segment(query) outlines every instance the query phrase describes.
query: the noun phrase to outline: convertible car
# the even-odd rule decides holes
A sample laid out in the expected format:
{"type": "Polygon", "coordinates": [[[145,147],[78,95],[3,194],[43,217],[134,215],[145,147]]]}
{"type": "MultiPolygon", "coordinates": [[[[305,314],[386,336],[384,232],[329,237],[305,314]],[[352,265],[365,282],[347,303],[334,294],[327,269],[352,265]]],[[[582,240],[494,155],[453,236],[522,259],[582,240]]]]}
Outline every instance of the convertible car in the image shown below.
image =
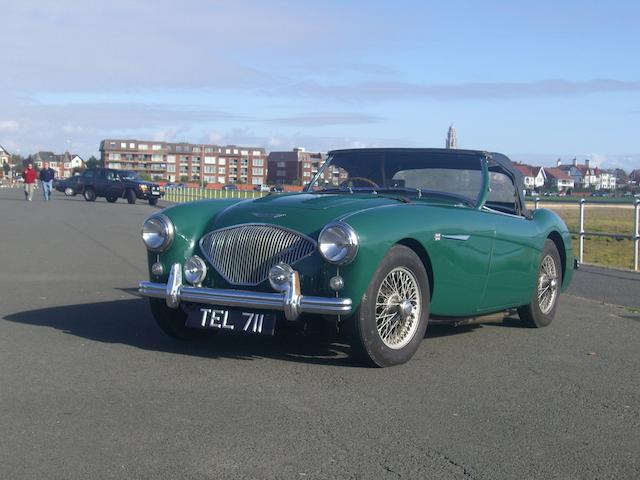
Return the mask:
{"type": "Polygon", "coordinates": [[[271,335],[280,327],[330,321],[348,336],[353,352],[366,364],[382,367],[407,362],[419,348],[430,320],[456,322],[462,319],[516,309],[523,324],[533,327],[547,326],[555,315],[559,293],[568,287],[573,269],[572,243],[567,227],[557,215],[546,209],[531,211],[524,206],[522,176],[504,155],[482,151],[384,148],[333,151],[302,193],[272,194],[255,200],[215,200],[176,205],[146,219],[141,234],[147,248],[150,280],[139,283],[139,293],[150,298],[151,310],[160,328],[173,338],[190,339],[221,331],[271,335]]]}

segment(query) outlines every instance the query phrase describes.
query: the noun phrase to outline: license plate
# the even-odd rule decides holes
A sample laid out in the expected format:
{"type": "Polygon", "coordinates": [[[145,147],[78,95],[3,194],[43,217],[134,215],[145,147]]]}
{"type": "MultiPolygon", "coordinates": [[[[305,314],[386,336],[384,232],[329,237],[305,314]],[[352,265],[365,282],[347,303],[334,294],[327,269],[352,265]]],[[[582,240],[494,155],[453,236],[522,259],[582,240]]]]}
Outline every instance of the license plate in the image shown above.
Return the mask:
{"type": "Polygon", "coordinates": [[[152,195],[157,196],[161,195],[160,194],[160,192],[155,190],[152,190],[152,195]]]}
{"type": "Polygon", "coordinates": [[[185,324],[187,327],[203,329],[216,329],[243,333],[261,335],[273,335],[275,329],[276,317],[274,313],[255,312],[251,312],[235,309],[221,309],[213,307],[209,308],[202,307],[191,311],[188,316],[185,324]]]}

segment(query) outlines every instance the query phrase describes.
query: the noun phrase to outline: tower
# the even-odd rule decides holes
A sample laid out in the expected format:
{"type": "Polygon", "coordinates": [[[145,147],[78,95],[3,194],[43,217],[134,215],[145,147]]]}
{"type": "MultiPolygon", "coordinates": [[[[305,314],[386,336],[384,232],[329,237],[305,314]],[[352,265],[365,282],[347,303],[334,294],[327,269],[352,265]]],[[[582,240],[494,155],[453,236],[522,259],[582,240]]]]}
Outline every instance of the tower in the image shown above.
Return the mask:
{"type": "Polygon", "coordinates": [[[456,132],[455,128],[451,124],[448,130],[446,142],[446,148],[449,149],[456,149],[458,148],[456,132]]]}

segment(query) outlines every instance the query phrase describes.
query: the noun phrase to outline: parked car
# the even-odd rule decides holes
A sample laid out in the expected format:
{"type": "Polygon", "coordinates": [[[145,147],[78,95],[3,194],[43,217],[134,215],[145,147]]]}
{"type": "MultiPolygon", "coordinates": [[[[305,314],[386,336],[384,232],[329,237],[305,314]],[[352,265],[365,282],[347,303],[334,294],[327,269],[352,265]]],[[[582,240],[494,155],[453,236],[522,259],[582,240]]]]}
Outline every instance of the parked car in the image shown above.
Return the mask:
{"type": "Polygon", "coordinates": [[[567,288],[572,277],[573,257],[570,232],[560,217],[548,209],[527,210],[524,202],[522,177],[504,154],[446,149],[344,149],[331,151],[322,169],[339,169],[349,177],[337,186],[311,183],[304,192],[269,196],[241,202],[236,199],[207,201],[174,206],[152,216],[143,224],[142,237],[149,252],[149,281],[139,282],[139,294],[150,298],[151,309],[160,328],[173,338],[192,339],[216,332],[273,335],[278,325],[302,326],[315,321],[332,322],[352,345],[352,351],[368,365],[384,367],[409,361],[423,341],[428,322],[452,322],[516,308],[524,326],[545,327],[555,316],[559,294],[567,288]]]}
{"type": "Polygon", "coordinates": [[[270,192],[276,193],[280,193],[284,192],[284,187],[281,185],[275,185],[270,188],[270,192]]]}
{"type": "Polygon", "coordinates": [[[267,185],[255,185],[253,189],[254,191],[261,192],[269,192],[270,190],[269,186],[267,185]]]}
{"type": "Polygon", "coordinates": [[[238,189],[236,185],[234,184],[226,184],[228,185],[224,185],[222,189],[226,191],[237,191],[238,189]]]}
{"type": "Polygon", "coordinates": [[[57,191],[62,192],[67,196],[74,196],[83,192],[83,186],[81,182],[80,184],[81,177],[80,175],[76,175],[68,178],[58,180],[54,187],[57,191]]]}
{"type": "Polygon", "coordinates": [[[165,193],[163,188],[159,184],[143,180],[136,172],[125,170],[120,170],[101,168],[87,169],[82,175],[78,182],[82,185],[82,193],[85,200],[93,202],[99,197],[104,197],[110,203],[116,202],[118,198],[125,198],[129,204],[135,204],[137,199],[147,200],[150,205],[156,205],[158,201],[165,193]]]}

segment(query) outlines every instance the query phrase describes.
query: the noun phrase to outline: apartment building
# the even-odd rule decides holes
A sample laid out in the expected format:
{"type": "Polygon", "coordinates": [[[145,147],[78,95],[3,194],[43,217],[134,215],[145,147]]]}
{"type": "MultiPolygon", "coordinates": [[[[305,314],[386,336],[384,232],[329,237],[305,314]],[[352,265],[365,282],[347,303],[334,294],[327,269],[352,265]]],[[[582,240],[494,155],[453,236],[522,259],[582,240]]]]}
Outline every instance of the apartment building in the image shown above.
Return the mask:
{"type": "MultiPolygon", "coordinates": [[[[326,159],[326,154],[315,152],[307,152],[302,146],[289,151],[271,152],[268,157],[268,166],[269,170],[268,179],[268,184],[289,185],[303,185],[309,182],[318,171],[326,159]]],[[[323,173],[323,179],[328,182],[338,184],[347,179],[347,174],[342,170],[337,168],[333,168],[323,173]]]]}
{"type": "Polygon", "coordinates": [[[202,181],[206,183],[217,183],[221,184],[238,183],[257,185],[265,184],[267,176],[267,159],[265,149],[256,147],[244,147],[233,145],[222,146],[209,144],[173,143],[125,139],[104,139],[100,145],[101,162],[104,167],[131,170],[148,175],[157,180],[178,181],[202,181]]]}

